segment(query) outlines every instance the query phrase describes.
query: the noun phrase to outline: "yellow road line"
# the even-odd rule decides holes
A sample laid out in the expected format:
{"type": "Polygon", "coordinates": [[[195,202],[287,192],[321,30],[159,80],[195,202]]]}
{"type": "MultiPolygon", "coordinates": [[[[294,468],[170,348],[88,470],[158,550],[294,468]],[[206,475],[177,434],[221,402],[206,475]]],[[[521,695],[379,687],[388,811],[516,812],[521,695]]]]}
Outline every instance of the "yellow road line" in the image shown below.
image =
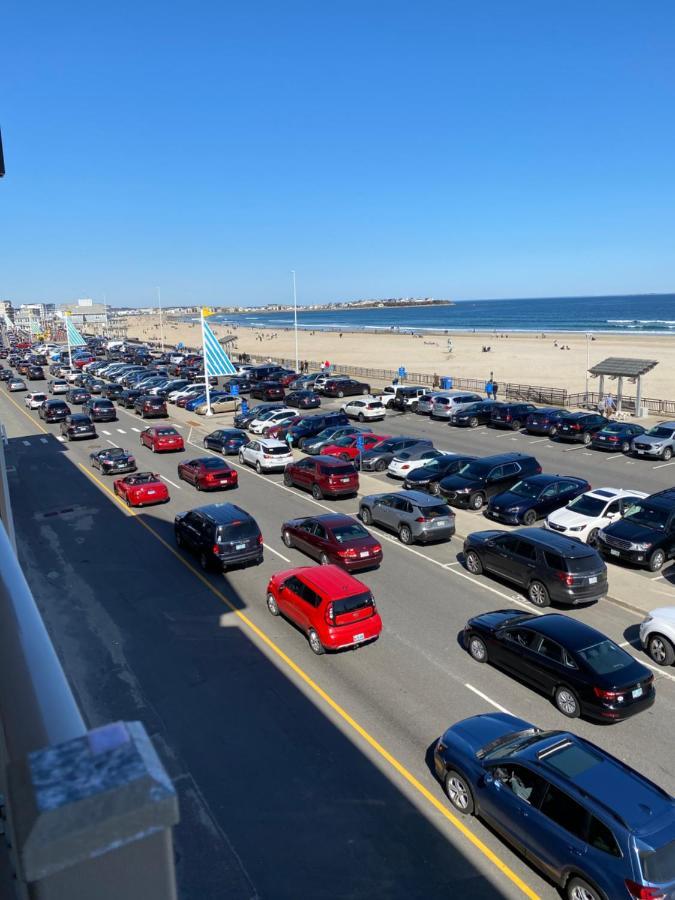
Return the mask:
{"type": "Polygon", "coordinates": [[[531,900],[538,900],[538,895],[503,861],[435,796],[401,763],[322,688],[271,639],[240,610],[199,571],[193,566],[152,527],[126,506],[120,498],[82,463],[77,463],[83,472],[96,483],[131,516],[150,533],[203,584],[235,614],[244,625],[249,629],[354,731],[394,769],[504,875],[531,900]]]}
{"type": "Polygon", "coordinates": [[[26,409],[21,407],[15,400],[7,394],[6,399],[15,406],[18,411],[28,418],[31,423],[36,426],[45,434],[49,435],[52,433],[44,427],[39,419],[36,420],[26,409]]]}

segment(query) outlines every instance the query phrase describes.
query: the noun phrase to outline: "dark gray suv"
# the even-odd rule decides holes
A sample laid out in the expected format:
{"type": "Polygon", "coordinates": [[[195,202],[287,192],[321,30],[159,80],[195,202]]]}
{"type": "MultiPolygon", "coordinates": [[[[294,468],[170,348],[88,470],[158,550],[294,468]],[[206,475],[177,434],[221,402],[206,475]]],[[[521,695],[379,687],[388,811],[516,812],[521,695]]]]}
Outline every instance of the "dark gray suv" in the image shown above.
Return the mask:
{"type": "Polygon", "coordinates": [[[381,442],[374,448],[363,453],[361,464],[362,471],[372,471],[385,472],[389,464],[398,453],[415,445],[425,443],[431,447],[433,441],[410,436],[395,436],[381,442]]]}

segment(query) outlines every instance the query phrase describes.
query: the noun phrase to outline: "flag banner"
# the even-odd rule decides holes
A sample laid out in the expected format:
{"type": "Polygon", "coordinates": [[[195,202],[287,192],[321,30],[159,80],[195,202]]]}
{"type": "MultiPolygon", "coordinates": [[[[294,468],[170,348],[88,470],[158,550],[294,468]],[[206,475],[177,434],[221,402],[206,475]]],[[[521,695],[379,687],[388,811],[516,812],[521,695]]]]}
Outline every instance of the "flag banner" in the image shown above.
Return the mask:
{"type": "Polygon", "coordinates": [[[7,313],[4,313],[4,318],[5,324],[8,330],[12,330],[16,329],[14,324],[9,317],[7,313]]]}
{"type": "Polygon", "coordinates": [[[204,348],[206,367],[209,376],[232,375],[236,375],[237,371],[213,332],[206,322],[203,322],[204,336],[204,348]]]}
{"type": "Polygon", "coordinates": [[[215,310],[208,308],[204,307],[203,309],[202,307],[202,315],[205,319],[206,318],[215,314],[215,310]]]}
{"type": "Polygon", "coordinates": [[[82,336],[72,323],[68,316],[66,319],[66,327],[68,339],[70,346],[86,346],[86,342],[82,336]]]}

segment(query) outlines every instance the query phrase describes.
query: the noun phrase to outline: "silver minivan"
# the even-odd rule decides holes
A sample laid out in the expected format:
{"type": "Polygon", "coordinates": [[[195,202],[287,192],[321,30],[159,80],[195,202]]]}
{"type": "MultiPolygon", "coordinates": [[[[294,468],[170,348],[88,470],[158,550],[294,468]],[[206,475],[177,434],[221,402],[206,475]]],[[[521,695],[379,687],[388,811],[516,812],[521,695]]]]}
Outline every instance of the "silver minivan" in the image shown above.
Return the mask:
{"type": "Polygon", "coordinates": [[[481,395],[474,392],[462,391],[451,391],[440,395],[436,395],[431,406],[430,415],[432,419],[449,419],[456,410],[461,406],[481,401],[483,399],[481,395]]]}

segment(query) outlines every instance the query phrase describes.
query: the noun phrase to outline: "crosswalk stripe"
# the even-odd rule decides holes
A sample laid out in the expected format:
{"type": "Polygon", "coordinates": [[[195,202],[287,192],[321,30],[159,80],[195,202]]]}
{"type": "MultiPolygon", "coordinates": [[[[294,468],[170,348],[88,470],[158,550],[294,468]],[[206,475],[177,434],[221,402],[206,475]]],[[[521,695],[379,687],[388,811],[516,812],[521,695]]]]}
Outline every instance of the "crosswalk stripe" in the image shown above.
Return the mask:
{"type": "Polygon", "coordinates": [[[101,429],[102,433],[108,436],[112,433],[106,430],[101,429]]]}
{"type": "Polygon", "coordinates": [[[117,430],[119,433],[126,434],[126,431],[120,428],[117,428],[117,430]]]}

